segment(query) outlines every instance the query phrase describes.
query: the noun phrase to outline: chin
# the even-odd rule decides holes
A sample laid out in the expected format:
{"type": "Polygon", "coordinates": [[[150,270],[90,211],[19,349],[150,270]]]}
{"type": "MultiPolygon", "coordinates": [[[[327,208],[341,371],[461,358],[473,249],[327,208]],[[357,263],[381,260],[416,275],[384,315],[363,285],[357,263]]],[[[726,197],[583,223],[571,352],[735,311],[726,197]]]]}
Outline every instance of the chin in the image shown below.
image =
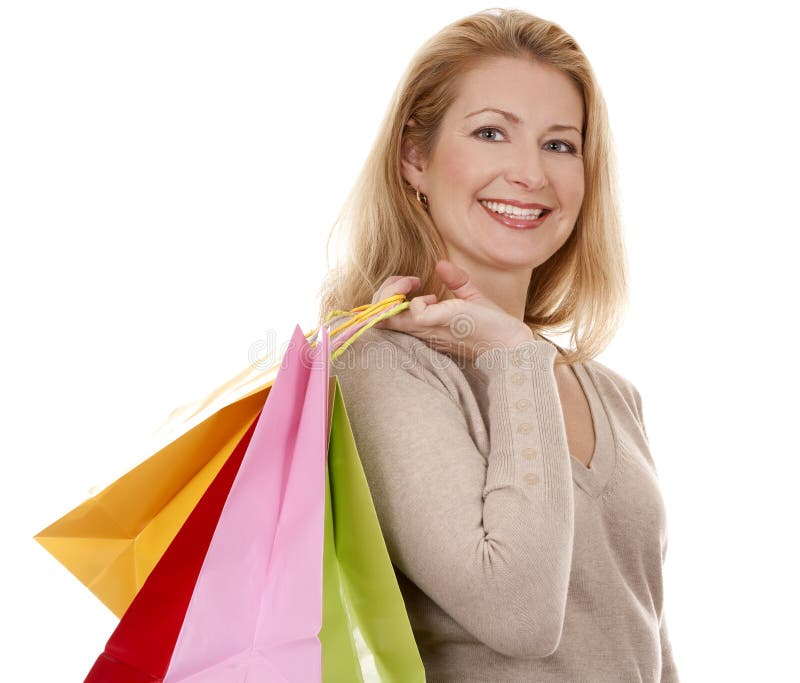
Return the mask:
{"type": "Polygon", "coordinates": [[[514,255],[497,255],[490,260],[502,269],[515,271],[528,269],[531,270],[544,261],[541,257],[535,254],[521,254],[518,252],[514,255]]]}

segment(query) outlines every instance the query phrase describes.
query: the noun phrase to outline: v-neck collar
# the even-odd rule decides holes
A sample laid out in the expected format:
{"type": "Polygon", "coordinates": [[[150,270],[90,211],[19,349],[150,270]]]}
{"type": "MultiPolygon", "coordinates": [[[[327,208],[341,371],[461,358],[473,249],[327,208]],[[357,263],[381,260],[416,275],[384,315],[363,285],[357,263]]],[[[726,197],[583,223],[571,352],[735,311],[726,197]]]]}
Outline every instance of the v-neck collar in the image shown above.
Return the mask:
{"type": "Polygon", "coordinates": [[[573,478],[574,482],[588,494],[595,498],[599,497],[611,478],[617,466],[618,450],[616,436],[608,407],[596,387],[597,377],[593,374],[591,366],[577,361],[571,365],[589,403],[595,436],[595,445],[593,454],[588,468],[574,456],[570,455],[573,478]]]}

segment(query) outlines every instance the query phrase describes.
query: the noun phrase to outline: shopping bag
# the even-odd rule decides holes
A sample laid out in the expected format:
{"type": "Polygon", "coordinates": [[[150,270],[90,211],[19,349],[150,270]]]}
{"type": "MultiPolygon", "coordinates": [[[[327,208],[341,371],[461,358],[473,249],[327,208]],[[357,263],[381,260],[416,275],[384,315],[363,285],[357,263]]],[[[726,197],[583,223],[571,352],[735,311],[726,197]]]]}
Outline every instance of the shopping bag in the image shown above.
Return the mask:
{"type": "Polygon", "coordinates": [[[120,618],[179,529],[254,420],[269,393],[268,388],[222,409],[152,456],[109,486],[37,534],[35,539],[63,564],[120,618]]]}
{"type": "Polygon", "coordinates": [[[321,645],[317,636],[322,624],[322,566],[328,409],[328,332],[324,329],[319,346],[311,349],[299,327],[295,331],[270,395],[265,403],[219,519],[192,594],[164,681],[170,683],[181,681],[296,681],[321,681],[321,645]]]}
{"type": "MultiPolygon", "coordinates": [[[[308,668],[315,662],[316,646],[308,633],[314,633],[318,602],[312,608],[305,644],[296,642],[289,649],[292,634],[285,631],[286,613],[274,598],[264,594],[266,583],[246,600],[252,614],[254,605],[271,606],[261,620],[242,627],[242,609],[228,618],[230,586],[239,586],[242,576],[253,576],[239,552],[229,556],[225,535],[241,537],[248,527],[255,533],[246,545],[250,549],[259,539],[259,523],[251,516],[237,518],[234,527],[216,522],[208,498],[231,484],[219,484],[228,473],[236,471],[244,446],[252,462],[258,455],[262,467],[279,464],[266,459],[275,452],[248,441],[250,430],[188,519],[140,591],[86,680],[131,682],[164,680],[235,681],[247,671],[256,672],[260,680],[319,680],[316,671],[308,668]],[[188,612],[181,634],[185,644],[183,653],[176,647],[167,677],[162,679],[176,638],[176,615],[186,608],[186,595],[194,585],[195,614],[188,612]],[[226,554],[215,557],[211,548],[196,585],[198,562],[213,530],[216,545],[226,554]],[[252,624],[272,623],[273,650],[269,651],[269,628],[261,628],[261,649],[254,653],[252,643],[258,640],[252,624]],[[228,648],[209,652],[232,627],[239,632],[228,648]],[[289,648],[288,664],[270,669],[289,648]]],[[[319,635],[322,658],[322,681],[424,681],[424,673],[363,473],[336,377],[330,379],[330,408],[316,411],[317,419],[327,413],[326,443],[317,442],[319,468],[325,468],[325,445],[328,452],[324,502],[325,529],[322,613],[323,628],[319,635]]],[[[304,535],[296,525],[284,548],[294,555],[294,562],[283,563],[273,574],[273,586],[294,606],[290,612],[300,625],[304,619],[295,606],[298,596],[317,598],[314,580],[295,570],[317,566],[319,553],[309,562],[298,539],[304,535]]],[[[318,510],[309,505],[309,488],[292,489],[289,475],[282,504],[291,510],[291,503],[297,500],[295,519],[318,520],[318,510]]],[[[324,403],[320,384],[315,396],[308,391],[300,413],[305,416],[324,403]]],[[[246,478],[244,464],[239,482],[253,490],[263,487],[263,480],[246,478]]],[[[226,510],[239,506],[244,489],[231,489],[226,510]]],[[[276,383],[275,394],[268,397],[265,410],[283,399],[276,383]]],[[[295,421],[285,414],[276,423],[285,430],[295,421]]],[[[282,469],[296,475],[304,471],[291,462],[282,469]]],[[[318,376],[327,378],[327,362],[319,357],[323,368],[318,376]]],[[[259,427],[269,419],[262,410],[259,427]]],[[[279,542],[273,546],[273,556],[281,551],[279,542]]],[[[297,331],[292,343],[302,342],[297,331]]]]}
{"type": "Polygon", "coordinates": [[[393,567],[381,531],[346,410],[338,379],[333,376],[331,392],[333,405],[328,455],[323,585],[323,625],[319,637],[322,644],[323,681],[327,683],[349,682],[416,683],[425,682],[425,673],[393,567]]]}
{"type": "Polygon", "coordinates": [[[84,683],[140,683],[162,681],[170,661],[192,592],[220,514],[255,428],[253,423],[202,497],[148,577],[130,605],[86,678],[84,683]]]}
{"type": "MultiPolygon", "coordinates": [[[[278,366],[263,370],[250,366],[204,398],[174,410],[160,431],[165,445],[132,470],[37,534],[34,538],[98,597],[118,617],[122,616],[164,552],[265,403],[278,371],[278,366]]],[[[347,311],[333,311],[325,323],[330,323],[333,357],[344,352],[359,334],[381,320],[405,310],[409,305],[402,294],[347,311]]],[[[313,345],[318,329],[305,335],[313,345]]]]}
{"type": "Polygon", "coordinates": [[[245,681],[249,675],[256,680],[312,681],[321,679],[321,646],[317,636],[321,623],[325,461],[328,436],[328,337],[313,351],[297,327],[275,383],[254,425],[187,520],[143,586],[90,673],[86,681],[245,681]],[[217,520],[212,517],[219,497],[225,498],[217,520]],[[226,480],[235,469],[236,475],[225,496],[226,480]],[[155,617],[166,612],[166,624],[155,617]],[[171,617],[182,611],[180,620],[171,617]],[[235,462],[242,451],[241,464],[235,462]]]}

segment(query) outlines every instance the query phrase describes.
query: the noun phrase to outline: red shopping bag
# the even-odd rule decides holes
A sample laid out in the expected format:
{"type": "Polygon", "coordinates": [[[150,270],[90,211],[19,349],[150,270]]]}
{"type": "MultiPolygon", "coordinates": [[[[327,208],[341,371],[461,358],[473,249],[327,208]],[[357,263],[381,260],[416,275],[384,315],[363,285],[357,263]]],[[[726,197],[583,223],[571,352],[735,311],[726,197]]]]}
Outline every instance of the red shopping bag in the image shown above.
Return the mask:
{"type": "Polygon", "coordinates": [[[313,350],[298,326],[263,409],[149,576],[86,680],[91,681],[225,681],[266,680],[321,681],[322,570],[328,430],[330,426],[328,332],[324,327],[317,347],[313,350]]]}
{"type": "Polygon", "coordinates": [[[166,673],[194,587],[220,514],[255,428],[254,421],[186,521],[139,591],[86,678],[85,683],[153,683],[162,681],[166,673]]]}

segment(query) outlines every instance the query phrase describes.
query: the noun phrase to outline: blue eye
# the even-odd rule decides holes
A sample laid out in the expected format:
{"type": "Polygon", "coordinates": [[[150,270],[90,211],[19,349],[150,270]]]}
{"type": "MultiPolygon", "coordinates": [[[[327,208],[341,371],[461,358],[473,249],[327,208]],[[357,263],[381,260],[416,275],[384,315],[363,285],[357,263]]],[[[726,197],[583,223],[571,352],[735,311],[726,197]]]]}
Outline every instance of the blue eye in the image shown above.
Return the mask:
{"type": "MultiPolygon", "coordinates": [[[[493,142],[501,142],[506,140],[502,137],[505,135],[499,128],[493,127],[484,127],[474,131],[473,135],[482,140],[493,142]],[[485,136],[484,133],[493,135],[490,137],[485,136]],[[497,138],[498,133],[501,137],[501,139],[497,138]]],[[[575,154],[577,151],[574,145],[564,141],[558,140],[554,140],[547,143],[547,145],[561,145],[563,149],[553,149],[551,146],[551,151],[558,151],[565,153],[575,154]]]]}
{"type": "Polygon", "coordinates": [[[502,131],[500,129],[493,127],[485,127],[477,130],[474,134],[478,136],[480,139],[488,141],[496,141],[496,137],[492,138],[482,137],[481,133],[489,131],[494,131],[503,135],[502,131]]]}
{"type": "MultiPolygon", "coordinates": [[[[571,153],[575,153],[576,151],[575,147],[569,143],[563,141],[555,140],[546,144],[551,145],[562,145],[567,148],[567,152],[571,153]]],[[[557,151],[556,149],[552,151],[557,151]]]]}

